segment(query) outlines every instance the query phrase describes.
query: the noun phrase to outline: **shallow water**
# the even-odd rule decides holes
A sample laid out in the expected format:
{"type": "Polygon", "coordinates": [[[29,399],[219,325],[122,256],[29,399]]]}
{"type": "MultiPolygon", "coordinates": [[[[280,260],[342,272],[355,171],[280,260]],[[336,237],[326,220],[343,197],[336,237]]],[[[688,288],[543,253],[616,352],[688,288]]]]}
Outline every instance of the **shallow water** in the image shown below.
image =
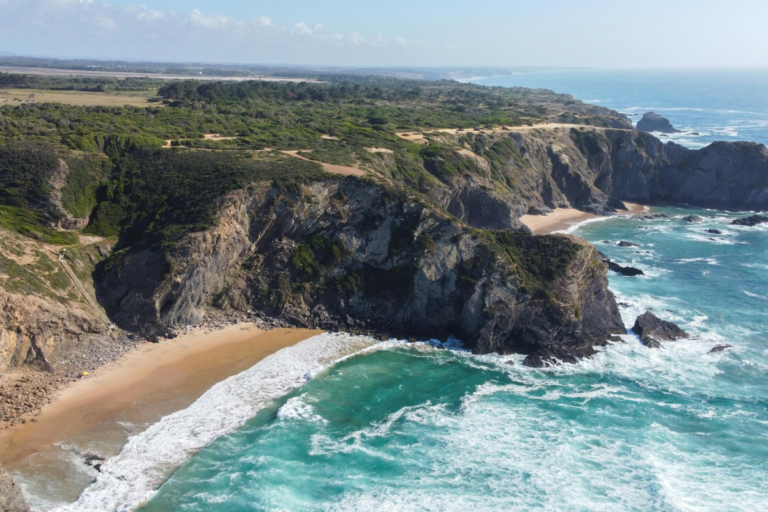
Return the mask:
{"type": "Polygon", "coordinates": [[[768,229],[730,226],[734,214],[684,209],[657,209],[674,217],[649,222],[623,217],[585,224],[575,230],[616,261],[645,269],[647,277],[610,276],[628,327],[645,308],[688,329],[695,338],[666,344],[661,350],[647,349],[632,334],[579,364],[541,370],[522,367],[522,357],[476,356],[457,350],[438,350],[426,344],[393,344],[340,362],[260,412],[240,428],[197,453],[166,482],[144,510],[238,511],[245,510],[525,510],[533,508],[574,510],[759,510],[768,508],[768,290],[768,229]],[[703,224],[686,224],[680,217],[693,213],[707,218],[703,224]],[[718,354],[707,354],[715,345],[728,343],[734,348],[718,354]],[[621,248],[615,245],[620,239],[638,243],[638,248],[621,248]],[[723,235],[705,234],[707,228],[722,230],[723,235]]]}

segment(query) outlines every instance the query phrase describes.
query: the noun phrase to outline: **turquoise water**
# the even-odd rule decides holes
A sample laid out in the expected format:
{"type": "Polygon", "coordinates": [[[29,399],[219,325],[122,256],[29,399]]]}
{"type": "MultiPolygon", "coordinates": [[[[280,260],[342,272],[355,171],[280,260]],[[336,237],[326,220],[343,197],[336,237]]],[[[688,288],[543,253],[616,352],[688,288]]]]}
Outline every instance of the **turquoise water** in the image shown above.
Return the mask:
{"type": "Polygon", "coordinates": [[[666,344],[661,350],[647,349],[631,334],[581,363],[543,370],[522,367],[522,357],[477,356],[458,350],[439,350],[427,344],[395,344],[339,362],[262,411],[237,430],[214,441],[175,472],[143,510],[151,511],[334,510],[768,510],[768,229],[730,226],[734,214],[672,208],[653,211],[669,213],[673,218],[645,221],[621,217],[582,225],[574,234],[586,237],[616,261],[641,268],[648,274],[640,279],[611,275],[611,288],[617,292],[626,325],[647,308],[687,329],[695,338],[666,344]],[[693,213],[706,217],[704,224],[686,224],[680,217],[693,213]],[[732,344],[733,349],[717,354],[707,354],[717,344],[732,344]],[[620,239],[638,243],[637,249],[615,246],[620,239]],[[722,236],[703,232],[707,228],[722,230],[722,236]]]}
{"type": "Polygon", "coordinates": [[[754,70],[729,70],[647,71],[553,70],[477,79],[476,83],[499,86],[516,86],[551,89],[556,92],[572,94],[575,98],[616,110],[631,116],[632,121],[636,123],[644,112],[654,111],[670,120],[682,133],[665,138],[695,149],[717,140],[735,141],[746,140],[768,144],[768,69],[754,70]]]}

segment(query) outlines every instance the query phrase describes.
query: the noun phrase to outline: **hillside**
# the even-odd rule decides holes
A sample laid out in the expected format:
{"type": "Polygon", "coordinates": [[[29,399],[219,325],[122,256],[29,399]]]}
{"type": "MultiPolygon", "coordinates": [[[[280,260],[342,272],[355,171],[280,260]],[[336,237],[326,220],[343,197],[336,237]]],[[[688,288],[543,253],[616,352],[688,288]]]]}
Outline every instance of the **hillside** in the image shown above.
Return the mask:
{"type": "MultiPolygon", "coordinates": [[[[257,318],[266,324],[315,327],[406,337],[456,335],[477,352],[525,353],[529,365],[576,360],[624,329],[606,279],[606,268],[593,246],[566,236],[533,237],[520,222],[520,216],[565,206],[605,215],[624,208],[622,200],[650,203],[684,202],[711,207],[768,208],[766,148],[755,144],[716,144],[699,151],[688,150],[637,131],[617,113],[544,90],[489,88],[465,84],[332,75],[317,77],[320,83],[232,82],[172,82],[156,89],[157,101],[150,107],[82,107],[48,103],[0,106],[0,224],[6,261],[0,272],[0,291],[6,299],[0,323],[3,343],[2,370],[31,364],[64,375],[66,358],[114,357],[131,344],[129,336],[170,335],[178,328],[217,319],[257,318]],[[67,246],[66,258],[100,306],[93,308],[57,262],[56,253],[67,246]],[[117,328],[110,330],[99,321],[102,307],[117,328]]],[[[84,79],[54,79],[48,86],[82,88],[84,79]]],[[[24,87],[24,79],[13,78],[14,87],[24,87]]],[[[19,415],[7,408],[6,420],[19,415]]]]}

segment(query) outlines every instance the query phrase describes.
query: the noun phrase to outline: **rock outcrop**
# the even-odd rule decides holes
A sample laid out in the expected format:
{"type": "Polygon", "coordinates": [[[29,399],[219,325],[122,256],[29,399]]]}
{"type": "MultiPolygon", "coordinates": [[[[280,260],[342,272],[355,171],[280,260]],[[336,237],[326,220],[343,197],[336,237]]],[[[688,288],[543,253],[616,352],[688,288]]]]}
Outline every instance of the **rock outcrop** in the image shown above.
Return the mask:
{"type": "Polygon", "coordinates": [[[673,341],[690,337],[690,335],[675,324],[658,318],[652,312],[648,311],[637,318],[632,330],[640,336],[642,342],[650,348],[661,348],[661,341],[673,341]]]}
{"type": "Polygon", "coordinates": [[[765,223],[768,223],[768,216],[754,215],[752,216],[735,220],[731,223],[732,225],[747,226],[754,226],[765,223]]]}
{"type": "Polygon", "coordinates": [[[603,263],[607,265],[610,270],[616,273],[629,277],[633,277],[641,275],[645,275],[643,271],[639,269],[632,267],[627,266],[627,267],[618,264],[614,262],[604,254],[600,252],[599,255],[603,263]]]}
{"type": "Polygon", "coordinates": [[[646,132],[654,132],[667,134],[680,133],[680,130],[675,129],[669,120],[653,112],[649,112],[643,115],[642,119],[638,122],[637,127],[638,130],[646,132]]]}
{"type": "Polygon", "coordinates": [[[279,317],[296,326],[375,332],[404,337],[458,337],[478,353],[531,353],[548,360],[570,360],[591,354],[593,345],[603,344],[612,333],[625,332],[613,294],[607,289],[606,269],[594,248],[582,240],[566,236],[535,237],[512,232],[478,233],[407,195],[385,187],[350,178],[307,185],[300,194],[265,185],[230,194],[222,203],[219,224],[214,229],[188,236],[166,255],[155,249],[142,249],[104,267],[99,282],[98,295],[120,327],[145,333],[162,332],[176,325],[195,324],[202,319],[209,304],[224,310],[255,311],[268,317],[279,317]]]}
{"type": "Polygon", "coordinates": [[[24,498],[20,487],[14,482],[9,474],[0,467],[0,512],[29,512],[30,510],[24,498]]]}

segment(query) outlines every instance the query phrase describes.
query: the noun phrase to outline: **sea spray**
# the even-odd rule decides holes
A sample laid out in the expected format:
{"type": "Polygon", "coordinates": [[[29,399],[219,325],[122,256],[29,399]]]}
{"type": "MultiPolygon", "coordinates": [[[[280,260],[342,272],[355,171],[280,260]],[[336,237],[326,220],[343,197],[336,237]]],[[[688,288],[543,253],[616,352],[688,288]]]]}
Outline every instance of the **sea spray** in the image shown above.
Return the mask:
{"type": "Polygon", "coordinates": [[[107,511],[128,511],[150,498],[160,484],[191,455],[219,437],[238,428],[274,400],[303,385],[316,374],[333,362],[373,346],[377,341],[368,337],[326,333],[310,338],[267,357],[253,367],[214,386],[188,408],[165,417],[142,433],[129,439],[121,453],[104,464],[96,481],[82,493],[76,503],[57,509],[62,512],[107,511]]]}
{"type": "MultiPolygon", "coordinates": [[[[647,309],[682,326],[694,337],[664,344],[663,349],[649,350],[630,332],[589,359],[545,369],[525,368],[522,355],[476,355],[460,350],[437,350],[425,344],[398,344],[338,363],[279,401],[280,413],[265,411],[196,454],[166,482],[147,506],[147,512],[174,510],[225,512],[248,508],[294,510],[690,510],[761,510],[768,507],[768,455],[765,426],[768,422],[768,352],[765,348],[768,322],[762,302],[741,291],[764,288],[768,241],[756,230],[736,233],[740,245],[703,244],[686,236],[691,227],[677,218],[642,221],[618,218],[585,225],[574,233],[602,243],[608,256],[640,263],[655,271],[646,280],[610,275],[626,326],[647,309]],[[620,239],[639,243],[639,248],[617,247],[620,239]],[[728,351],[709,354],[714,345],[733,345],[728,351]],[[655,231],[637,230],[637,225],[661,228],[655,231]]],[[[693,213],[708,217],[704,223],[721,229],[735,216],[709,212],[666,209],[671,214],[693,213]]]]}

